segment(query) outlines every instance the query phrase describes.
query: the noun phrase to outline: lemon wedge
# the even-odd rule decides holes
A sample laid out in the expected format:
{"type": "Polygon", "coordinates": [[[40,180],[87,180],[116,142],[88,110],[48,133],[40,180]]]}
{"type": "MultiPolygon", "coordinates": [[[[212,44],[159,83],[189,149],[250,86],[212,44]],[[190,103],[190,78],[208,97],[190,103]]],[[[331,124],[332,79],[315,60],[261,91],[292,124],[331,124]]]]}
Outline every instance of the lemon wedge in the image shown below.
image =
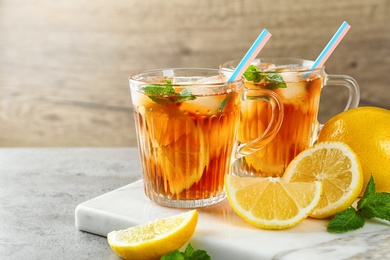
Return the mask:
{"type": "Polygon", "coordinates": [[[159,259],[164,255],[174,250],[179,249],[191,238],[195,231],[198,219],[198,214],[197,210],[193,210],[167,218],[159,219],[150,223],[139,225],[128,229],[110,232],[107,236],[108,243],[115,253],[122,258],[127,259],[140,259],[144,260],[153,259],[159,259]]]}

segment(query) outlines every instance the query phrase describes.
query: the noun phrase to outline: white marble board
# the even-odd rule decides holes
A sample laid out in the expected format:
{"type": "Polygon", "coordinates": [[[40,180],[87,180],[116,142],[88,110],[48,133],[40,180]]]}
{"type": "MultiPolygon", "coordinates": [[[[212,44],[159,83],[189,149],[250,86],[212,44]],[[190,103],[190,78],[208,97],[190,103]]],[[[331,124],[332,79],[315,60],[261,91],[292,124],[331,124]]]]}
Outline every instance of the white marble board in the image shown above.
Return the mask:
{"type": "MultiPolygon", "coordinates": [[[[330,259],[346,259],[350,257],[365,253],[364,241],[373,237],[386,236],[390,233],[390,227],[376,222],[368,222],[363,229],[342,234],[331,234],[326,231],[327,220],[321,220],[307,219],[295,227],[286,230],[274,231],[259,229],[247,223],[232,210],[227,200],[214,206],[199,209],[199,219],[195,233],[190,242],[195,249],[204,249],[211,255],[213,260],[226,259],[330,259]]],[[[144,194],[142,180],[133,183],[80,204],[76,208],[75,213],[76,229],[102,236],[113,230],[123,229],[147,222],[181,213],[188,210],[163,207],[150,201],[144,194]]]]}

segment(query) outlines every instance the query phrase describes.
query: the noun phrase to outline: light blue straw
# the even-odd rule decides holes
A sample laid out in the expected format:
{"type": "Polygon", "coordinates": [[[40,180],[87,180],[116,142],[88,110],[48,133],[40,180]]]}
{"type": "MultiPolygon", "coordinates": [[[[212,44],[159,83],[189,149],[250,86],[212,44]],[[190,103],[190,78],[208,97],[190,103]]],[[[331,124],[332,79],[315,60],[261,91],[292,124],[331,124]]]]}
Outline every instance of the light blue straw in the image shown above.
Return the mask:
{"type": "Polygon", "coordinates": [[[320,54],[315,61],[311,69],[315,69],[328,52],[333,46],[336,41],[348,25],[348,24],[345,20],[340,27],[320,54]]]}
{"type": "Polygon", "coordinates": [[[262,42],[267,35],[268,33],[269,32],[265,29],[264,29],[247,52],[243,58],[237,66],[233,73],[229,79],[228,82],[231,82],[235,80],[238,75],[238,74],[243,68],[247,62],[253,55],[256,56],[255,51],[256,52],[258,47],[262,42]]]}

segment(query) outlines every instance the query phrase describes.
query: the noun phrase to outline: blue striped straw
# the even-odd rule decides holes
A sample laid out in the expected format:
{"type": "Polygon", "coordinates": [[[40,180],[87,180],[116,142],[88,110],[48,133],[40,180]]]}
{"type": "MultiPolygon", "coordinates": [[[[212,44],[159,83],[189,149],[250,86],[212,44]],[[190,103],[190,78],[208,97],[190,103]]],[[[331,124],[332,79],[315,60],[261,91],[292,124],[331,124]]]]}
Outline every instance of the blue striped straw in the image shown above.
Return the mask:
{"type": "Polygon", "coordinates": [[[320,54],[315,61],[311,69],[314,69],[322,67],[326,61],[340,42],[351,27],[345,20],[340,27],[320,54]]]}
{"type": "Polygon", "coordinates": [[[235,80],[240,79],[247,68],[253,61],[272,35],[265,29],[261,32],[261,33],[247,52],[243,58],[237,66],[233,73],[227,82],[231,82],[235,80]]]}

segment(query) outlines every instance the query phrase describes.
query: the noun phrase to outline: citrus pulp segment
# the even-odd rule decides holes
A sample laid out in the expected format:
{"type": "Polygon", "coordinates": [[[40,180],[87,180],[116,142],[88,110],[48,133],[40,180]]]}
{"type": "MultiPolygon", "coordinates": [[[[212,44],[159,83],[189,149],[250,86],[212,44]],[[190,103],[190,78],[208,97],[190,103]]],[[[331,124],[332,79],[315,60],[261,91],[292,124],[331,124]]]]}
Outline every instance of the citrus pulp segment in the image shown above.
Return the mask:
{"type": "Polygon", "coordinates": [[[157,163],[164,181],[165,189],[169,189],[172,194],[179,194],[184,190],[189,188],[195,183],[199,181],[208,162],[209,158],[205,137],[202,128],[196,126],[193,120],[189,116],[184,114],[178,107],[169,107],[162,105],[152,104],[154,113],[145,113],[146,124],[149,126],[148,134],[151,141],[152,139],[152,147],[157,153],[157,163]]]}
{"type": "Polygon", "coordinates": [[[264,177],[241,177],[230,174],[225,175],[225,185],[230,204],[236,213],[249,223],[261,228],[270,229],[282,229],[291,227],[298,224],[306,218],[317,205],[320,200],[322,192],[322,182],[298,183],[284,183],[280,178],[264,177]]]}
{"type": "Polygon", "coordinates": [[[361,191],[363,183],[363,175],[361,165],[358,157],[347,145],[341,142],[322,142],[311,147],[298,154],[288,166],[282,180],[289,182],[308,182],[319,181],[323,182],[324,190],[323,195],[316,209],[309,216],[316,218],[325,218],[333,215],[349,207],[355,200],[361,191]]]}
{"type": "Polygon", "coordinates": [[[125,259],[141,259],[145,260],[152,259],[159,259],[163,255],[169,253],[174,250],[179,249],[190,239],[194,232],[198,221],[198,214],[197,210],[192,210],[181,214],[166,218],[157,220],[153,222],[136,226],[128,229],[110,232],[107,236],[108,242],[111,247],[116,254],[125,259]]]}

